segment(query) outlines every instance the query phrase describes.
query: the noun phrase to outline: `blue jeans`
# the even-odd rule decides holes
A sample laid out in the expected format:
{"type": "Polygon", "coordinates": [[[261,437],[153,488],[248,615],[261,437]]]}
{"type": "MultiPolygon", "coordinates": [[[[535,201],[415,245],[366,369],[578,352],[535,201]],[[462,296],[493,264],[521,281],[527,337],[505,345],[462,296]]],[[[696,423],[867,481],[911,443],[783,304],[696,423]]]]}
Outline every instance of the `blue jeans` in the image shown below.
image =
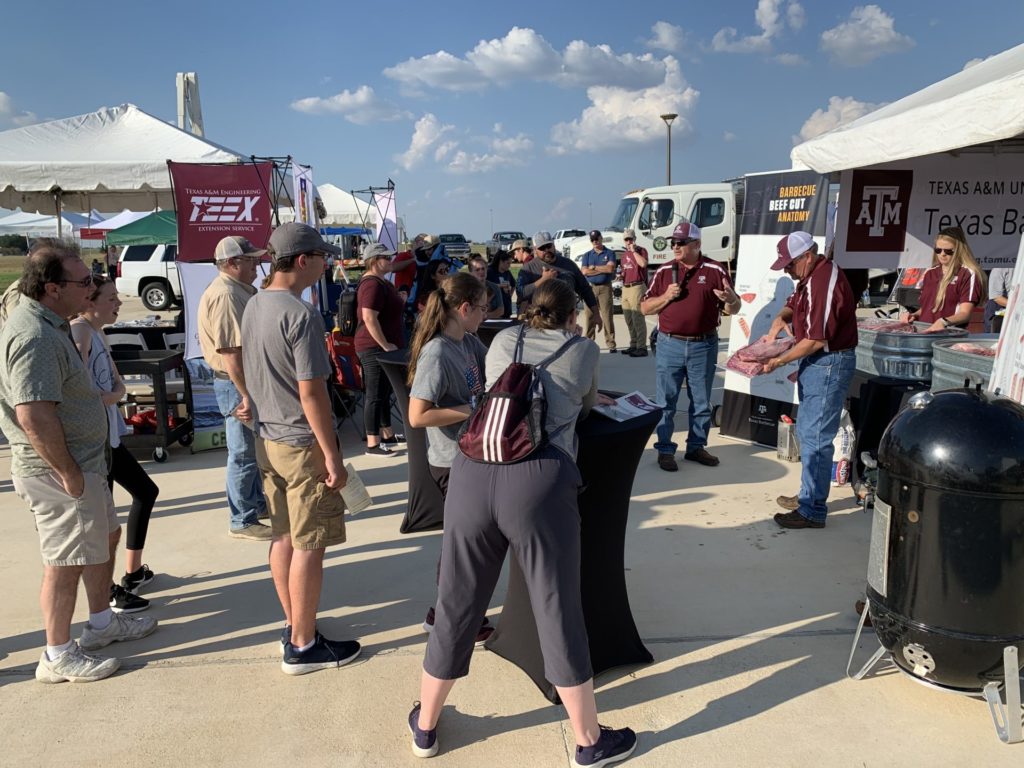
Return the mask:
{"type": "Polygon", "coordinates": [[[256,462],[255,439],[254,432],[230,414],[241,401],[241,396],[234,384],[229,380],[217,378],[214,382],[214,391],[220,412],[225,418],[225,426],[228,454],[226,481],[226,489],[230,515],[230,529],[235,530],[257,523],[260,515],[264,513],[267,507],[262,488],[262,479],[256,462]]]}
{"type": "Polygon", "coordinates": [[[689,402],[688,413],[689,424],[686,445],[687,452],[706,446],[711,423],[711,408],[710,399],[718,351],[718,337],[714,336],[700,341],[682,341],[661,333],[658,338],[656,349],[656,399],[663,409],[662,417],[656,429],[657,441],[654,446],[658,453],[674,455],[678,447],[672,440],[676,407],[681,386],[685,380],[689,402]]]}
{"type": "Polygon", "coordinates": [[[834,449],[833,444],[839,425],[842,407],[855,369],[855,351],[851,349],[837,352],[820,352],[802,359],[800,363],[798,383],[799,407],[796,424],[802,463],[798,512],[806,518],[816,522],[824,522],[827,514],[826,502],[830,491],[830,479],[834,449]]]}

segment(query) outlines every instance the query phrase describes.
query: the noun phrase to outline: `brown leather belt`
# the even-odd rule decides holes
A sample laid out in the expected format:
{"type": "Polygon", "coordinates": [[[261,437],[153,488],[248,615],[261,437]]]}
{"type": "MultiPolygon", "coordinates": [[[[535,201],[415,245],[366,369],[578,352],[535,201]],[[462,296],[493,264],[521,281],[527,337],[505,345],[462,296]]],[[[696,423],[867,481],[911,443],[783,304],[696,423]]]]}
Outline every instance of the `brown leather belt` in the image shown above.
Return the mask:
{"type": "Polygon", "coordinates": [[[639,285],[644,285],[644,281],[635,281],[637,282],[628,283],[623,285],[623,288],[627,288],[632,287],[639,285]]]}
{"type": "Polygon", "coordinates": [[[701,341],[710,339],[715,337],[718,334],[712,333],[690,336],[668,333],[659,331],[659,333],[677,340],[688,341],[701,341]]]}

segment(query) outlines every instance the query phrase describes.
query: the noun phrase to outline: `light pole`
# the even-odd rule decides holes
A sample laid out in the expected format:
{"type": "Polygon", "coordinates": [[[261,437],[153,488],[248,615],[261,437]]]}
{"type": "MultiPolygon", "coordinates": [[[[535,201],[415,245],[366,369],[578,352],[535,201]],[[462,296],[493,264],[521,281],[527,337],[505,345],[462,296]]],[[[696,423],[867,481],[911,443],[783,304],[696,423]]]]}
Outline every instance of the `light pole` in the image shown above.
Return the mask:
{"type": "Polygon", "coordinates": [[[668,113],[660,115],[660,117],[666,124],[668,133],[667,136],[667,159],[666,163],[667,167],[667,184],[671,186],[671,130],[672,122],[679,116],[675,113],[668,113]]]}

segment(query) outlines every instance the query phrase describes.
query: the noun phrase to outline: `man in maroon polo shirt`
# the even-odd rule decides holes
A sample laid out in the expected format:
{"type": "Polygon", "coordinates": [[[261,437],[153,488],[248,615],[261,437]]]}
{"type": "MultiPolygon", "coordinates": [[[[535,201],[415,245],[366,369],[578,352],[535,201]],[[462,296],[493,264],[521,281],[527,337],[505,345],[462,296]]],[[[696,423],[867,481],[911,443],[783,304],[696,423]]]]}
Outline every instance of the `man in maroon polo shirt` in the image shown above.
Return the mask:
{"type": "Polygon", "coordinates": [[[809,233],[797,231],[782,238],[777,245],[778,258],[770,268],[785,271],[797,284],[796,289],[772,324],[764,339],[774,339],[791,325],[796,344],[782,355],[769,361],[763,368],[768,373],[787,363],[799,360],[798,388],[799,404],[796,429],[801,451],[801,486],[794,509],[791,497],[780,497],[778,503],[792,511],[774,514],[774,519],[781,527],[795,529],[825,527],[833,452],[833,441],[839,425],[842,407],[855,367],[855,348],[858,341],[855,298],[844,274],[834,262],[818,254],[818,247],[809,233]]]}
{"type": "Polygon", "coordinates": [[[635,230],[628,228],[623,233],[625,248],[620,260],[623,284],[621,302],[623,314],[630,337],[630,345],[626,354],[632,357],[647,357],[647,328],[640,309],[640,304],[647,289],[647,278],[648,254],[646,249],[636,244],[635,230]]]}
{"type": "Polygon", "coordinates": [[[674,229],[671,242],[674,258],[656,272],[639,308],[644,315],[658,315],[659,333],[656,349],[656,398],[663,408],[663,414],[656,431],[659,468],[674,472],[679,468],[674,455],[678,447],[673,440],[675,411],[680,389],[685,379],[689,403],[688,407],[689,425],[684,458],[709,466],[717,466],[720,460],[705,450],[712,419],[710,399],[718,352],[718,327],[723,308],[731,315],[739,311],[741,301],[734,291],[726,268],[700,253],[701,235],[697,226],[685,220],[674,229]]]}

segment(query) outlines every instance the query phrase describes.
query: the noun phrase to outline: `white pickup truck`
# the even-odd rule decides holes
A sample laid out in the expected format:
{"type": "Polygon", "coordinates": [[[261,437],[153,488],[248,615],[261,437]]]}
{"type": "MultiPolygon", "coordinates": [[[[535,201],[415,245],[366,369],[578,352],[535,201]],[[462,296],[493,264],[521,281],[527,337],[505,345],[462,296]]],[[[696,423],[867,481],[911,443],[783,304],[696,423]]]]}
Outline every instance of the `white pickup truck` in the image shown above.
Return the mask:
{"type": "Polygon", "coordinates": [[[175,258],[177,245],[167,244],[165,245],[130,245],[122,247],[117,266],[116,288],[119,294],[130,296],[139,296],[146,308],[155,311],[167,310],[173,303],[180,303],[182,292],[175,258]]]}

